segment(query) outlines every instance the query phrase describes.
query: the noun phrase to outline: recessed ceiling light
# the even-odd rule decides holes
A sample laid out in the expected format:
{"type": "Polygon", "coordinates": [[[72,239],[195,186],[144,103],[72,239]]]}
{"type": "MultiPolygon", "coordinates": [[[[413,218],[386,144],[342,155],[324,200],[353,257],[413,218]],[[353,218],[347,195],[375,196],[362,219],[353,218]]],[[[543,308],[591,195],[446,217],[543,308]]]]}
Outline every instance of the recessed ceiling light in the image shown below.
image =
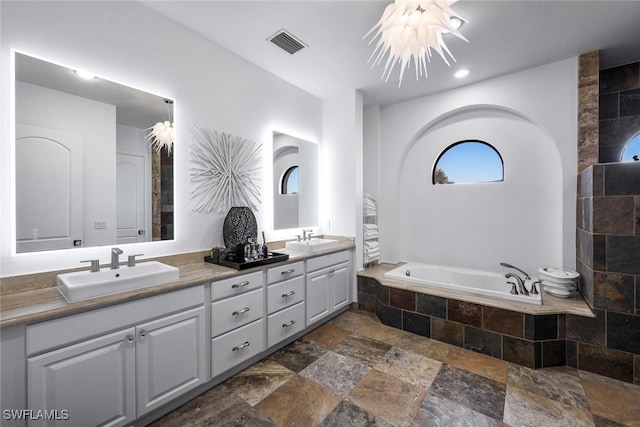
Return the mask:
{"type": "Polygon", "coordinates": [[[94,79],[97,77],[93,74],[82,70],[74,70],[74,73],[79,77],[83,79],[90,80],[94,79]]]}
{"type": "Polygon", "coordinates": [[[455,71],[454,77],[458,78],[462,78],[466,77],[469,73],[469,70],[467,69],[461,69],[456,72],[455,71]]]}

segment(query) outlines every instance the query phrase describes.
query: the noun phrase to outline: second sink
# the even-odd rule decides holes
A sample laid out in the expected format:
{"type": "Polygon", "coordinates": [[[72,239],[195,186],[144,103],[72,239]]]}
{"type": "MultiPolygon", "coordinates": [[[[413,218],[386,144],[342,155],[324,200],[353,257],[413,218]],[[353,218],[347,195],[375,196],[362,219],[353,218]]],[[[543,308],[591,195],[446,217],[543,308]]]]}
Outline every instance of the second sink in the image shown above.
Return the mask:
{"type": "Polygon", "coordinates": [[[330,239],[313,238],[313,239],[298,241],[290,241],[285,243],[286,248],[293,251],[304,252],[314,252],[326,250],[338,247],[340,241],[336,240],[330,239]]]}

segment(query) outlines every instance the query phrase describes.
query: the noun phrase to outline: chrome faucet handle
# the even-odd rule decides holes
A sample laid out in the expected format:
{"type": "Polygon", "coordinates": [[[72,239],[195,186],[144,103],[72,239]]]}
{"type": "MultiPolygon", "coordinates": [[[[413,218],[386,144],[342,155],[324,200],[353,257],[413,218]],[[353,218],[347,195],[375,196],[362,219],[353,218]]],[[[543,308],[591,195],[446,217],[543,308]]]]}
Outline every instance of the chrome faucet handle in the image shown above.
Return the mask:
{"type": "Polygon", "coordinates": [[[541,280],[537,280],[532,283],[530,292],[532,295],[536,295],[539,293],[536,287],[536,284],[541,284],[541,280]]]}
{"type": "Polygon", "coordinates": [[[90,271],[93,272],[100,272],[99,259],[93,259],[91,260],[85,260],[79,261],[82,263],[87,262],[91,263],[91,266],[90,271]]]}
{"type": "Polygon", "coordinates": [[[512,286],[510,293],[510,294],[517,295],[518,295],[518,292],[516,287],[516,283],[508,281],[507,280],[507,284],[511,284],[512,286]]]}
{"type": "Polygon", "coordinates": [[[301,240],[301,236],[300,235],[296,235],[297,241],[300,242],[301,240]]]}
{"type": "Polygon", "coordinates": [[[309,231],[307,235],[307,239],[310,240],[311,240],[311,239],[313,232],[311,231],[309,231]]]}
{"type": "Polygon", "coordinates": [[[128,257],[127,266],[130,267],[135,267],[136,263],[136,257],[142,256],[145,254],[136,254],[132,255],[129,255],[128,257]]]}

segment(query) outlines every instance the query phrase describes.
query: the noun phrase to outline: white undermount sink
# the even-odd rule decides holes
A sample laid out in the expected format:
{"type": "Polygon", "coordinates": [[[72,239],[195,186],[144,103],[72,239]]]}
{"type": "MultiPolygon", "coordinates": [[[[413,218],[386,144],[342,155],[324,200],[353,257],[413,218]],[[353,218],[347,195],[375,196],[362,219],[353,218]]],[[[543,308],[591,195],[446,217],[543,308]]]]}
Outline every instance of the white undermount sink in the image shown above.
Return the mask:
{"type": "Polygon", "coordinates": [[[340,241],[336,240],[330,239],[313,238],[313,239],[297,241],[290,241],[285,243],[285,248],[293,251],[304,252],[314,252],[326,250],[338,247],[340,241]]]}
{"type": "Polygon", "coordinates": [[[80,301],[106,295],[177,281],[179,277],[179,269],[156,261],[139,262],[135,267],[122,267],[118,269],[105,268],[97,272],[83,271],[57,275],[57,285],[59,290],[68,302],[80,301]]]}

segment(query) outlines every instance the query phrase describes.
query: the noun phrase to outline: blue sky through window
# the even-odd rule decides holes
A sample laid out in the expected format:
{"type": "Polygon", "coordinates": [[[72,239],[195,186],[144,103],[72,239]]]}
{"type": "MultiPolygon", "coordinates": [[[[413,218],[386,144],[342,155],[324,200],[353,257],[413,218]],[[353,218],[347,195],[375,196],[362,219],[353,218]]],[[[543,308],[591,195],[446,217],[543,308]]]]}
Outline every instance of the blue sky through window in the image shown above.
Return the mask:
{"type": "Polygon", "coordinates": [[[624,149],[621,161],[623,162],[636,161],[633,156],[638,156],[635,158],[640,158],[640,133],[633,138],[629,142],[624,149]]]}
{"type": "Polygon", "coordinates": [[[465,183],[503,181],[503,165],[501,157],[495,149],[489,145],[485,143],[473,141],[466,141],[449,147],[441,156],[434,167],[441,169],[447,175],[449,183],[465,183]]]}
{"type": "Polygon", "coordinates": [[[299,192],[299,188],[298,184],[299,180],[299,168],[300,167],[296,166],[289,169],[285,175],[286,183],[286,190],[283,194],[296,194],[299,192]]]}

